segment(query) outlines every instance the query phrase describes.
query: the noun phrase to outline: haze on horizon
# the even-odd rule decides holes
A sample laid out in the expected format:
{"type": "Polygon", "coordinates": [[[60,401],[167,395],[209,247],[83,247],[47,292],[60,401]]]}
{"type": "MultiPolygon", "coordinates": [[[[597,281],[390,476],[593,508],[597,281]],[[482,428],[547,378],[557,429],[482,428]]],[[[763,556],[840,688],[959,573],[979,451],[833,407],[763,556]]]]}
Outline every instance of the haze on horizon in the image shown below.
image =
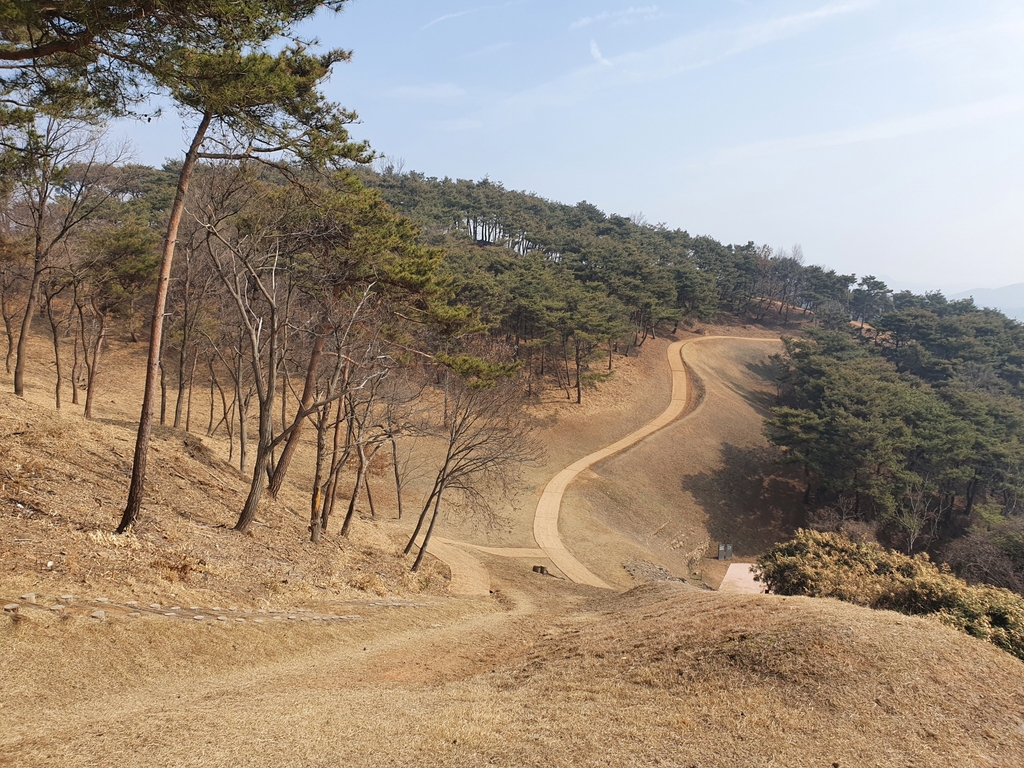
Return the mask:
{"type": "MultiPolygon", "coordinates": [[[[585,199],[603,209],[735,243],[753,241],[785,248],[799,242],[808,262],[885,279],[893,288],[965,290],[1024,282],[1024,5],[1009,0],[711,0],[648,2],[589,2],[352,0],[341,16],[323,17],[311,32],[326,46],[353,49],[354,60],[335,69],[328,95],[361,115],[351,133],[409,169],[440,177],[489,179],[569,204],[585,199]]],[[[184,151],[180,121],[171,109],[162,119],[124,125],[141,161],[157,164],[184,151]]]]}

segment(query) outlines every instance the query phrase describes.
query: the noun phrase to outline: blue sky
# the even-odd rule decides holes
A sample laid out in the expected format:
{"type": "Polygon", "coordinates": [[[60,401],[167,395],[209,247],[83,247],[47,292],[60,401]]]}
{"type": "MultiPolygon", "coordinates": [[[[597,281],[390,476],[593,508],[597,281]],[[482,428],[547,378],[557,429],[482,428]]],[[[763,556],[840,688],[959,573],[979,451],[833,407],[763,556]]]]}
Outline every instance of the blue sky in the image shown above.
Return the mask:
{"type": "MultiPolygon", "coordinates": [[[[587,200],[610,212],[633,214],[727,242],[756,242],[784,248],[800,242],[807,260],[857,274],[873,273],[899,288],[959,290],[1024,282],[1024,2],[996,0],[700,0],[669,2],[407,0],[352,0],[341,16],[319,18],[311,30],[325,44],[354,50],[353,62],[337,68],[328,87],[331,98],[360,113],[353,135],[368,139],[376,150],[429,175],[493,180],[564,202],[587,200]]],[[[130,128],[141,161],[157,163],[184,150],[182,131],[172,109],[160,122],[130,128]]]]}

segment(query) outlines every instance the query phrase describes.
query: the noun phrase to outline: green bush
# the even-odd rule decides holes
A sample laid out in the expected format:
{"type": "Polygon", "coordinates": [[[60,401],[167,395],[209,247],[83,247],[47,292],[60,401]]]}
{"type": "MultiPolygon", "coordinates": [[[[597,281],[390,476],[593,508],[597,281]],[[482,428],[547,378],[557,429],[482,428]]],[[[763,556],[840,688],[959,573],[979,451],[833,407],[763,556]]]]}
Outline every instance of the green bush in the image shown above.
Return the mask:
{"type": "Polygon", "coordinates": [[[835,533],[799,530],[794,538],[765,553],[758,561],[759,580],[774,594],[831,597],[871,608],[892,610],[911,615],[931,615],[948,625],[991,643],[1024,660],[1024,598],[1009,590],[988,586],[971,586],[944,568],[939,568],[924,554],[910,557],[869,542],[855,542],[835,533]]]}

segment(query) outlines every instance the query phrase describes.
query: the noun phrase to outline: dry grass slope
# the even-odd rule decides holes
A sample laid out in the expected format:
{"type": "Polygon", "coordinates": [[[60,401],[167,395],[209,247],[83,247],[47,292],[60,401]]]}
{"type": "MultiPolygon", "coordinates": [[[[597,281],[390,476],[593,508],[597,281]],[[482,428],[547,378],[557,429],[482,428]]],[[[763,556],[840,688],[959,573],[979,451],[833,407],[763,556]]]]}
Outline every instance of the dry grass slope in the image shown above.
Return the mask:
{"type": "Polygon", "coordinates": [[[252,536],[241,536],[230,530],[248,485],[238,471],[213,455],[200,437],[169,429],[159,430],[153,444],[143,521],[134,535],[112,536],[126,491],[134,434],[119,424],[87,421],[4,393],[0,395],[0,597],[11,599],[27,591],[56,596],[66,593],[82,596],[209,606],[227,603],[252,607],[292,607],[320,601],[373,595],[444,594],[446,572],[433,560],[421,575],[411,575],[396,545],[369,520],[354,527],[351,540],[331,539],[318,548],[307,542],[303,496],[290,487],[260,521],[252,536]]]}
{"type": "Polygon", "coordinates": [[[564,750],[560,764],[590,765],[623,764],[727,766],[779,765],[792,766],[1020,765],[1024,757],[1024,666],[1010,656],[932,622],[858,608],[830,600],[707,594],[668,584],[640,588],[604,603],[605,616],[585,626],[569,629],[492,682],[528,706],[520,733],[551,733],[550,744],[564,750]],[[569,751],[571,744],[588,747],[569,751]]]}
{"type": "MultiPolygon", "coordinates": [[[[739,766],[1019,766],[1024,758],[1024,665],[995,648],[929,621],[827,600],[765,596],[721,596],[677,584],[648,585],[571,610],[490,612],[483,603],[418,608],[320,631],[305,626],[235,627],[176,625],[167,636],[151,621],[129,626],[88,624],[70,636],[114,657],[110,663],[77,662],[78,681],[21,707],[0,739],[0,750],[16,764],[320,766],[600,766],[653,765],[712,768],[739,766]]],[[[3,695],[4,705],[39,692],[20,687],[3,695]]],[[[53,625],[42,635],[61,635],[53,625]]],[[[54,675],[38,666],[37,676],[54,675]]]]}
{"type": "MultiPolygon", "coordinates": [[[[1024,764],[1024,664],[998,649],[934,622],[827,600],[716,594],[673,583],[654,584],[607,597],[529,572],[530,563],[485,556],[496,595],[492,601],[444,598],[441,569],[410,581],[383,524],[361,520],[352,542],[305,543],[304,495],[291,488],[247,538],[229,531],[246,482],[200,440],[169,430],[159,433],[151,465],[149,514],[135,536],[117,540],[107,534],[119,514],[133,434],[119,423],[91,423],[0,394],[0,594],[89,594],[124,600],[259,608],[321,605],[361,619],[328,624],[195,622],[113,616],[104,621],[37,610],[0,616],[0,765],[383,766],[736,766],[1019,766],[1024,764]],[[412,606],[367,605],[366,595],[417,595],[412,606]]],[[[685,462],[667,469],[661,486],[627,490],[633,496],[668,494],[656,507],[680,510],[675,525],[698,532],[745,530],[751,520],[726,517],[703,498],[681,498],[680,475],[716,470],[720,441],[744,446],[758,438],[758,393],[743,389],[762,355],[721,350],[734,404],[707,401],[700,415],[648,447],[685,462]],[[671,447],[672,438],[700,439],[706,428],[710,451],[702,458],[671,447]],[[730,434],[713,434],[714,416],[731,414],[730,434]]],[[[640,412],[596,411],[596,397],[583,409],[564,408],[547,428],[553,466],[633,429],[640,412]]],[[[509,531],[472,530],[481,543],[529,545],[527,524],[512,511],[509,531]]],[[[659,372],[644,362],[622,372],[652,379],[630,391],[666,394],[659,372]]],[[[651,455],[641,450],[601,469],[612,480],[651,455]]],[[[638,537],[608,550],[615,567],[646,543],[638,537]]],[[[768,519],[749,535],[769,541],[780,534],[768,519]]],[[[647,544],[644,561],[671,560],[647,544]]],[[[545,480],[538,471],[526,479],[531,488],[545,480]]],[[[614,534],[628,539],[628,524],[614,534]]]]}

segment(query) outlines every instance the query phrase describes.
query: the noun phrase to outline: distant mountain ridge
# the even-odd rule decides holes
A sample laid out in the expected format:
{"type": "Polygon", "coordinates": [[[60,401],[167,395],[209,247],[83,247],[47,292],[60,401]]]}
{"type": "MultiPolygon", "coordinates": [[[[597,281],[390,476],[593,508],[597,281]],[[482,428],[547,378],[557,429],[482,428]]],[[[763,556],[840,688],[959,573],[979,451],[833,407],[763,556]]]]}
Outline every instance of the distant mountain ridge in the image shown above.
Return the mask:
{"type": "Polygon", "coordinates": [[[988,307],[998,309],[1006,315],[1024,322],[1024,282],[993,289],[977,289],[963,292],[949,297],[951,299],[960,299],[973,297],[976,305],[980,307],[988,307]]]}

